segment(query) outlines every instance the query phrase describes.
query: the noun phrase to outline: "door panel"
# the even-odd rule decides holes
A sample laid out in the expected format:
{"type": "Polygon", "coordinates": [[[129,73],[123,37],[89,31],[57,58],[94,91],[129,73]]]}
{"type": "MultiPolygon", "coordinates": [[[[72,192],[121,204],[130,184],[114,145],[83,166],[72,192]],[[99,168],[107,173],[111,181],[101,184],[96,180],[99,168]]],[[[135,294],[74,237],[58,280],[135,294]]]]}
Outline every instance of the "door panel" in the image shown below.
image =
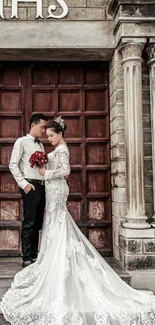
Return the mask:
{"type": "MultiPolygon", "coordinates": [[[[61,115],[65,120],[67,127],[65,137],[69,147],[70,152],[71,174],[68,181],[70,189],[70,193],[67,205],[70,212],[80,228],[102,255],[107,255],[111,254],[112,245],[111,240],[111,210],[110,187],[109,114],[108,77],[108,67],[106,64],[92,63],[26,63],[22,64],[18,63],[2,63],[0,70],[0,122],[1,126],[0,137],[0,156],[1,182],[0,205],[1,209],[0,218],[0,247],[1,255],[11,254],[13,255],[20,254],[20,228],[22,215],[21,202],[19,190],[8,169],[8,165],[13,144],[16,138],[23,135],[29,131],[29,118],[33,112],[42,112],[50,119],[57,115],[61,115]]],[[[45,135],[42,140],[48,153],[52,150],[51,146],[48,142],[45,135]]]]}
{"type": "Polygon", "coordinates": [[[17,184],[10,173],[8,167],[9,162],[13,145],[16,139],[17,138],[23,135],[23,130],[24,116],[22,98],[22,76],[20,64],[8,64],[1,64],[0,69],[0,251],[1,255],[16,255],[20,253],[20,233],[19,231],[21,223],[21,201],[19,191],[17,184]]]}

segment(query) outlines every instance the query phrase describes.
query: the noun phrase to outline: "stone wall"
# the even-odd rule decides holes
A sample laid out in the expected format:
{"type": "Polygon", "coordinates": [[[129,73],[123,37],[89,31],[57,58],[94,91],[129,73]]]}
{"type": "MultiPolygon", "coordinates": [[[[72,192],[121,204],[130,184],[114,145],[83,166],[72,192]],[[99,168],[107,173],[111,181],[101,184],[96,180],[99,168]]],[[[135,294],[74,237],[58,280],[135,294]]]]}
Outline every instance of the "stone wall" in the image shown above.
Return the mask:
{"type": "MultiPolygon", "coordinates": [[[[110,15],[108,15],[107,10],[108,0],[65,0],[65,2],[68,6],[69,7],[69,11],[67,16],[63,18],[63,20],[76,21],[89,21],[87,20],[95,21],[110,20],[112,19],[110,15]]],[[[19,20],[35,20],[36,12],[36,3],[31,3],[19,2],[18,6],[19,10],[19,20]]],[[[59,3],[55,0],[43,0],[43,15],[45,19],[47,19],[48,13],[48,7],[51,5],[56,5],[56,10],[52,12],[55,16],[59,15],[62,13],[62,9],[59,3]]],[[[6,19],[10,19],[11,15],[11,12],[12,0],[4,0],[4,15],[6,19]]],[[[42,20],[42,18],[38,18],[38,20],[42,20]]]]}
{"type": "Polygon", "coordinates": [[[89,60],[106,61],[110,59],[115,46],[115,38],[113,32],[114,26],[114,22],[108,12],[108,0],[65,0],[65,2],[68,6],[68,14],[63,18],[59,19],[51,18],[47,18],[49,14],[48,9],[50,5],[56,5],[56,10],[51,10],[53,16],[61,15],[63,12],[62,8],[57,0],[43,0],[43,18],[35,18],[37,14],[37,7],[36,2],[18,2],[18,18],[10,18],[12,9],[11,5],[13,0],[4,0],[4,15],[6,18],[0,18],[0,60],[32,60],[53,61],[57,60],[62,61],[78,61],[89,60]]]}
{"type": "Polygon", "coordinates": [[[126,193],[125,170],[125,149],[124,126],[124,108],[123,101],[124,103],[123,92],[123,68],[121,64],[121,56],[116,49],[110,64],[110,116],[111,150],[111,176],[112,198],[112,210],[113,232],[113,253],[114,257],[118,260],[120,259],[119,244],[119,228],[122,221],[126,214],[126,193]]]}

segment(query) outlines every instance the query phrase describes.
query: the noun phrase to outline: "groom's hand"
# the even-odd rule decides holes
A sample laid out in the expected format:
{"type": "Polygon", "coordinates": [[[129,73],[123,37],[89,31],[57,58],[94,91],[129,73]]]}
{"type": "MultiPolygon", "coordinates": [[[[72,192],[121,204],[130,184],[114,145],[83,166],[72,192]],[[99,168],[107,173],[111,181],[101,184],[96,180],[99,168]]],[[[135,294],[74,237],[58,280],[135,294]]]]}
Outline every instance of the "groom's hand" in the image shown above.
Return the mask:
{"type": "Polygon", "coordinates": [[[31,184],[30,183],[24,188],[24,192],[27,194],[31,189],[34,190],[35,190],[35,187],[31,184]]]}

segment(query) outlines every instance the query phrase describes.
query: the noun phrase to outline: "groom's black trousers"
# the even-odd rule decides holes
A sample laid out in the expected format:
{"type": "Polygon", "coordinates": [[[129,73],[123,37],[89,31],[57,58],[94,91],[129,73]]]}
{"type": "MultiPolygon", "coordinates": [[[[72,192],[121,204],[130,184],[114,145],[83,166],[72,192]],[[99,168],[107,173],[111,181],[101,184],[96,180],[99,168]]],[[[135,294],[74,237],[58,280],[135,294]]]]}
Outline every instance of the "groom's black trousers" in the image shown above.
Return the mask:
{"type": "Polygon", "coordinates": [[[39,234],[39,230],[40,230],[42,226],[44,213],[45,203],[45,187],[39,183],[35,182],[29,180],[30,183],[34,185],[35,189],[35,192],[34,190],[30,190],[30,192],[26,194],[23,190],[21,190],[23,202],[23,214],[22,229],[21,234],[22,248],[23,260],[25,261],[33,259],[37,257],[38,252],[39,234]]]}

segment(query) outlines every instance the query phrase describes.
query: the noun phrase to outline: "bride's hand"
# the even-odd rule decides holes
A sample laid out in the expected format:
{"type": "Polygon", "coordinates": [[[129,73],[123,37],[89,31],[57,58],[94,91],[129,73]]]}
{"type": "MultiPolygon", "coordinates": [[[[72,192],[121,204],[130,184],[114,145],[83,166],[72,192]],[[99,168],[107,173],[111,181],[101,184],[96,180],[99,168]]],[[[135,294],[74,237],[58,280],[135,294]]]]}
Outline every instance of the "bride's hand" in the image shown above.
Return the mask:
{"type": "Polygon", "coordinates": [[[42,168],[38,168],[38,171],[41,176],[45,176],[45,167],[40,167],[42,168]]]}

